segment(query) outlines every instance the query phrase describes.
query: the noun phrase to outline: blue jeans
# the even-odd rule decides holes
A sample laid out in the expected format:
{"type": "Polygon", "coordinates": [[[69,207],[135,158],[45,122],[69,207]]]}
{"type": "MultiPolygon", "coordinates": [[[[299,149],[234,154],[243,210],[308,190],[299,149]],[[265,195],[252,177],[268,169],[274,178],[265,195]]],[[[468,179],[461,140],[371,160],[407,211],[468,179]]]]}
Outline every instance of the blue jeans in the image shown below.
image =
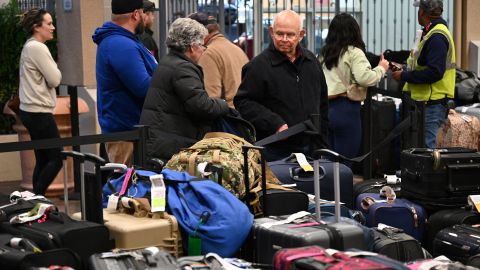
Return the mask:
{"type": "MultiPolygon", "coordinates": [[[[362,134],[361,120],[361,116],[360,112],[361,106],[360,102],[352,101],[345,97],[339,97],[329,101],[329,142],[332,149],[345,157],[352,158],[357,156],[360,150],[362,134]]],[[[352,164],[345,164],[350,167],[352,164]]]]}
{"type": "Polygon", "coordinates": [[[448,107],[444,104],[436,104],[430,105],[425,106],[425,146],[428,148],[436,148],[436,137],[439,129],[442,124],[445,120],[448,114],[448,107]]]}

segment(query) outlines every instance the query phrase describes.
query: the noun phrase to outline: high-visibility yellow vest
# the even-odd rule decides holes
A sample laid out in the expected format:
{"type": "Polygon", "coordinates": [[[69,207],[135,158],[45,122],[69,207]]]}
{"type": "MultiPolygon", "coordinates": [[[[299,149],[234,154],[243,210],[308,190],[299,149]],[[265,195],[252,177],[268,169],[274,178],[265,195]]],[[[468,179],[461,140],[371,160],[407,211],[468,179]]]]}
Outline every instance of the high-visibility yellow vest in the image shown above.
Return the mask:
{"type": "Polygon", "coordinates": [[[437,24],[425,35],[419,44],[417,52],[411,54],[407,60],[407,64],[410,70],[425,70],[427,67],[418,64],[418,59],[425,43],[433,34],[441,34],[445,36],[449,43],[449,47],[446,59],[446,69],[442,79],[431,84],[422,84],[406,83],[404,87],[404,91],[410,91],[412,99],[419,101],[439,100],[446,97],[450,98],[454,98],[455,80],[456,76],[455,63],[456,63],[455,50],[453,39],[447,27],[443,24],[437,24]]]}

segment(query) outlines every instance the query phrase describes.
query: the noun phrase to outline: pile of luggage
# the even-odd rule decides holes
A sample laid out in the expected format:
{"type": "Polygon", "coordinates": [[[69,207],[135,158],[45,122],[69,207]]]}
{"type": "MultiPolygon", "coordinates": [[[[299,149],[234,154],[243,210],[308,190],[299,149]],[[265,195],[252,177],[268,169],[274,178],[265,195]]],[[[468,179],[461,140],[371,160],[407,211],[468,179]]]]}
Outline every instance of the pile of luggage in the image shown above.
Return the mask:
{"type": "Polygon", "coordinates": [[[327,269],[444,269],[473,269],[480,266],[480,219],[478,199],[474,196],[480,191],[480,153],[462,148],[404,150],[401,155],[402,170],[399,176],[369,180],[353,185],[352,171],[342,164],[345,158],[329,150],[316,150],[319,157],[314,160],[297,153],[286,159],[267,164],[262,157],[262,149],[230,134],[219,140],[202,141],[176,155],[164,166],[158,162],[156,169],[128,168],[119,164],[106,164],[99,156],[64,151],[65,158],[78,158],[96,163],[95,180],[82,181],[81,213],[62,212],[47,198],[26,192],[12,193],[9,203],[0,207],[0,269],[39,269],[56,265],[64,267],[51,269],[327,269]]]}

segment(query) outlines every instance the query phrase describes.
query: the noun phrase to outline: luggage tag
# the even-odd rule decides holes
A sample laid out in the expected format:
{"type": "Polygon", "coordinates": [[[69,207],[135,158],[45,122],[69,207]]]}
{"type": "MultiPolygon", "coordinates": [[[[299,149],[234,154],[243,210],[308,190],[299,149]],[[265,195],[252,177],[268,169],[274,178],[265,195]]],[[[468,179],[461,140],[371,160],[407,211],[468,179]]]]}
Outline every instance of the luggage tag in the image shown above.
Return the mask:
{"type": "Polygon", "coordinates": [[[199,227],[207,222],[211,214],[210,213],[205,211],[200,215],[200,219],[194,232],[188,236],[188,256],[196,256],[201,255],[202,250],[201,245],[202,247],[202,240],[197,235],[197,231],[199,227]]]}
{"type": "Polygon", "coordinates": [[[166,205],[166,188],[164,183],[164,179],[162,174],[156,174],[158,175],[153,175],[149,177],[150,180],[152,185],[151,186],[151,212],[161,212],[165,211],[166,205]]]}
{"type": "Polygon", "coordinates": [[[114,211],[118,210],[119,200],[119,196],[115,194],[111,194],[108,198],[107,209],[110,210],[114,210],[114,211]]]}
{"type": "Polygon", "coordinates": [[[475,212],[480,213],[480,195],[469,195],[467,199],[468,200],[468,204],[472,206],[472,210],[475,212]]]}
{"type": "Polygon", "coordinates": [[[310,165],[305,156],[303,153],[293,153],[295,156],[298,163],[302,169],[306,172],[312,172],[314,171],[312,166],[310,165]]]}

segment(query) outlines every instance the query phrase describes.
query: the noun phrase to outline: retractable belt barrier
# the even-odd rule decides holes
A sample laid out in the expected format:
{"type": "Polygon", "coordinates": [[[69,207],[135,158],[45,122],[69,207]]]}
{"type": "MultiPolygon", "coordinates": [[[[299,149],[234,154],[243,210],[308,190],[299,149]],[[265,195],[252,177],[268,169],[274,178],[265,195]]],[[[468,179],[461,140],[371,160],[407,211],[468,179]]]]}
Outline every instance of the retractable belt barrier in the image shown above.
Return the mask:
{"type": "Polygon", "coordinates": [[[149,135],[148,126],[136,126],[136,129],[130,131],[126,131],[106,134],[101,134],[78,136],[63,138],[45,139],[29,141],[19,142],[0,143],[0,153],[5,152],[11,152],[27,150],[44,149],[57,148],[67,146],[76,146],[94,144],[118,141],[132,141],[134,144],[134,164],[146,167],[146,141],[149,135]]]}

